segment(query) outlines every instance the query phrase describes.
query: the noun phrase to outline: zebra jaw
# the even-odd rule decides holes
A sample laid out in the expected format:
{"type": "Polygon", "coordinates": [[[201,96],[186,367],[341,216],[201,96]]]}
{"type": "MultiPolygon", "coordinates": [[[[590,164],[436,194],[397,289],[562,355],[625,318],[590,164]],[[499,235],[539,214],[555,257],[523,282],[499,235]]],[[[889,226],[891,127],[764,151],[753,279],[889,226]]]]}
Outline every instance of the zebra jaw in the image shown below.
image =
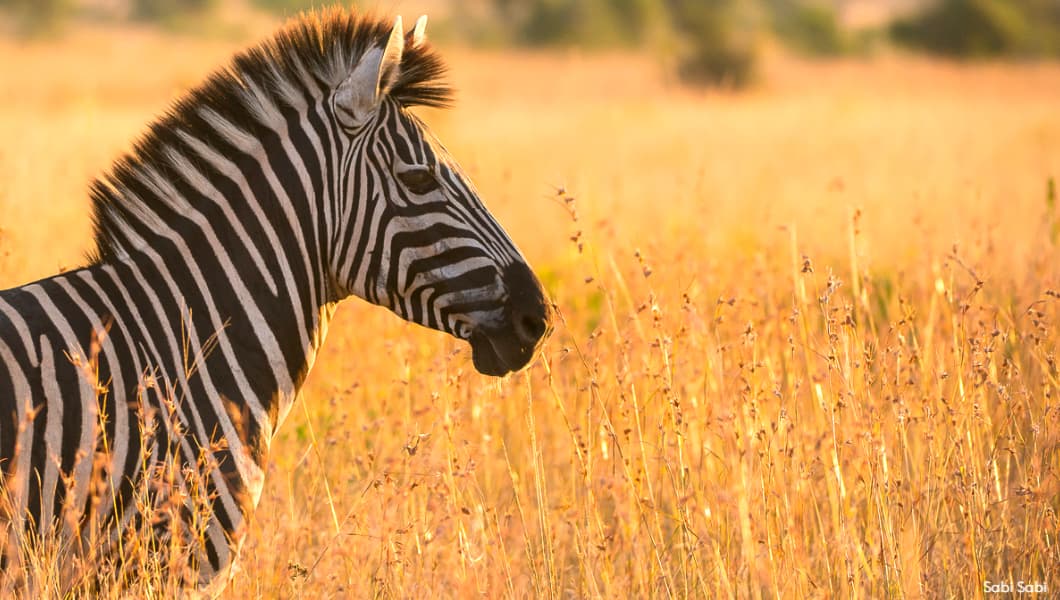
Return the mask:
{"type": "Polygon", "coordinates": [[[521,369],[527,365],[533,357],[536,345],[525,346],[515,342],[510,333],[499,332],[493,333],[486,333],[477,331],[471,334],[469,341],[471,346],[473,364],[478,372],[485,375],[500,377],[521,369]]]}

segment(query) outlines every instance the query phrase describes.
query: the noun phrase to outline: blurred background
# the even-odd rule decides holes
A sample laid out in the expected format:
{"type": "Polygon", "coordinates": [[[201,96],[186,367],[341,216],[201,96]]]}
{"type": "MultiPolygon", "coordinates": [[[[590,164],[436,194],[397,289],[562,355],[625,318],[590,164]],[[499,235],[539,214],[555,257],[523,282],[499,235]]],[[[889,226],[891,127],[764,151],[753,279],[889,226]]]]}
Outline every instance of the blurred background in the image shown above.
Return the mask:
{"type": "MultiPolygon", "coordinates": [[[[803,226],[842,229],[851,209],[867,210],[868,233],[879,233],[878,242],[915,240],[937,251],[989,222],[997,235],[1019,236],[1030,222],[1042,222],[1042,199],[1057,162],[1060,32],[1060,1],[1040,0],[374,0],[353,3],[358,10],[407,17],[430,14],[429,37],[445,49],[458,93],[455,111],[423,111],[463,159],[502,217],[526,219],[540,231],[553,230],[556,214],[507,202],[515,196],[539,207],[558,188],[573,188],[587,216],[606,217],[621,208],[629,244],[689,225],[687,210],[709,216],[714,227],[696,233],[696,242],[764,244],[774,227],[803,226]],[[668,197],[665,212],[643,199],[668,197]],[[1008,176],[977,178],[988,171],[1008,176]],[[909,239],[910,226],[924,234],[909,239]]],[[[6,249],[25,248],[6,262],[37,276],[78,261],[90,237],[83,193],[88,182],[129,146],[151,118],[240,49],[267,36],[286,19],[327,3],[314,0],[0,0],[0,128],[15,147],[0,146],[0,224],[50,218],[71,236],[44,242],[25,227],[8,227],[6,249]],[[61,172],[44,177],[25,163],[40,155],[66,156],[61,172]],[[43,213],[23,200],[43,193],[54,209],[43,213]],[[36,267],[49,254],[60,259],[36,267]]],[[[1017,266],[1029,249],[1006,247],[1017,266]]],[[[539,242],[550,256],[558,247],[555,238],[539,242]]],[[[822,236],[823,249],[843,236],[822,236]]],[[[882,247],[881,256],[902,256],[882,247]]]]}
{"type": "MultiPolygon", "coordinates": [[[[1055,57],[1060,51],[1060,3],[1053,0],[424,0],[353,3],[365,9],[430,12],[434,38],[481,47],[523,46],[598,49],[617,48],[642,50],[667,63],[678,77],[691,83],[739,87],[753,82],[764,51],[773,45],[804,56],[829,57],[850,55],[865,56],[892,47],[961,59],[1004,57],[1026,59],[1055,57]]],[[[328,3],[317,0],[0,0],[3,33],[24,38],[56,36],[75,24],[155,23],[169,29],[215,36],[242,36],[254,28],[247,23],[268,15],[287,16],[328,3]]]]}
{"type": "MultiPolygon", "coordinates": [[[[500,383],[474,374],[465,345],[358,301],[343,304],[307,385],[305,401],[277,436],[258,521],[251,529],[232,597],[300,597],[303,588],[323,597],[472,597],[977,597],[985,580],[1042,581],[1060,588],[1056,525],[1060,504],[1060,428],[1056,350],[1060,305],[1060,61],[1060,1],[1044,0],[383,0],[354,3],[358,9],[412,19],[429,13],[428,37],[442,48],[458,98],[449,110],[417,110],[475,182],[485,202],[526,254],[564,317],[535,367],[500,383]]],[[[0,0],[0,290],[82,264],[93,243],[87,189],[176,98],[313,2],[286,0],[0,0]]]]}
{"type": "MultiPolygon", "coordinates": [[[[539,269],[551,273],[551,292],[580,300],[582,275],[572,273],[585,243],[624,266],[635,249],[673,258],[690,255],[710,294],[726,294],[731,258],[786,255],[797,240],[799,252],[843,264],[852,256],[849,239],[852,215],[859,215],[858,268],[933,277],[955,245],[989,260],[1006,277],[1030,276],[1041,253],[1030,240],[1056,240],[1055,176],[1060,170],[1060,1],[1042,0],[376,0],[353,3],[356,9],[381,15],[430,16],[428,38],[443,48],[457,96],[452,110],[418,110],[478,184],[486,202],[539,269]]],[[[92,244],[87,192],[88,184],[129,148],[151,120],[241,49],[269,36],[282,22],[325,2],[296,0],[0,0],[0,237],[0,287],[17,284],[80,264],[92,244]]]]}

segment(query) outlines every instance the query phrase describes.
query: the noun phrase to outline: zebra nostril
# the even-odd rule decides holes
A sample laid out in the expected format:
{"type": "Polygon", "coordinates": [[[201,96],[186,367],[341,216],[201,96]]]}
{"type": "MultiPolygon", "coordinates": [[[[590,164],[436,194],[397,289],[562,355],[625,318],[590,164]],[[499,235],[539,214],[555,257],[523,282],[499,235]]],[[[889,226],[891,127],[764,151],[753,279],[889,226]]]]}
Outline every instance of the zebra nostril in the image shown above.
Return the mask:
{"type": "Polygon", "coordinates": [[[517,320],[517,333],[523,341],[536,343],[545,333],[546,326],[544,320],[530,315],[525,315],[517,320]]]}
{"type": "Polygon", "coordinates": [[[518,261],[505,268],[502,274],[504,283],[510,295],[511,325],[519,342],[525,346],[535,346],[548,333],[551,322],[551,313],[540,283],[525,262],[518,261]]]}

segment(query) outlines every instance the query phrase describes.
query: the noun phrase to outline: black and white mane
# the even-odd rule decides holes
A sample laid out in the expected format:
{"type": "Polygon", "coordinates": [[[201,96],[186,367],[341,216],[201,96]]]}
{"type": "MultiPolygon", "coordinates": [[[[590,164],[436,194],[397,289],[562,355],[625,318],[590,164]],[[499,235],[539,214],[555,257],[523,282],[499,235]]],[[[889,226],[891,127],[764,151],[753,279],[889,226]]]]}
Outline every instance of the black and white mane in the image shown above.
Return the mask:
{"type": "MultiPolygon", "coordinates": [[[[96,247],[89,257],[90,265],[124,255],[130,250],[119,232],[130,211],[152,211],[150,203],[157,201],[155,194],[123,195],[122,190],[135,189],[139,179],[132,173],[147,168],[163,174],[173,169],[165,150],[182,132],[200,140],[217,137],[216,127],[203,121],[203,112],[212,112],[251,136],[269,133],[258,116],[245,108],[256,103],[255,96],[262,94],[283,110],[304,110],[305,105],[334,89],[350,72],[368,49],[385,45],[391,32],[389,23],[371,16],[331,9],[322,13],[305,15],[262,43],[235,56],[229,65],[216,71],[203,83],[176,101],[168,113],[152,124],[128,155],[116,161],[110,172],[92,185],[93,222],[96,247]]],[[[443,80],[448,68],[433,46],[426,44],[407,44],[401,58],[398,75],[387,94],[404,106],[449,107],[454,92],[443,80]]]]}

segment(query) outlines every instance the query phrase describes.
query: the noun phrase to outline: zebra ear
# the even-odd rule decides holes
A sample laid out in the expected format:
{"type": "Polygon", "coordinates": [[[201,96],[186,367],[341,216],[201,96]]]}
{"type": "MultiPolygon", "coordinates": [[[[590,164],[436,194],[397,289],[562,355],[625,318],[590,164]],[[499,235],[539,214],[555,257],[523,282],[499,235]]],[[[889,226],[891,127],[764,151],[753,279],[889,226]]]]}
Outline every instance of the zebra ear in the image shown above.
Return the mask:
{"type": "Polygon", "coordinates": [[[412,36],[412,47],[418,47],[426,41],[425,30],[427,23],[427,15],[421,15],[416,21],[412,36]]]}
{"type": "Polygon", "coordinates": [[[404,38],[402,30],[402,20],[399,15],[384,48],[373,48],[364,53],[360,60],[347,79],[340,84],[336,91],[336,104],[357,120],[361,120],[377,107],[382,97],[386,95],[400,76],[400,66],[404,48],[404,38]]]}
{"type": "Polygon", "coordinates": [[[379,73],[379,95],[387,93],[398,79],[400,74],[400,68],[405,42],[402,17],[397,16],[386,46],[384,51],[379,73]]]}

